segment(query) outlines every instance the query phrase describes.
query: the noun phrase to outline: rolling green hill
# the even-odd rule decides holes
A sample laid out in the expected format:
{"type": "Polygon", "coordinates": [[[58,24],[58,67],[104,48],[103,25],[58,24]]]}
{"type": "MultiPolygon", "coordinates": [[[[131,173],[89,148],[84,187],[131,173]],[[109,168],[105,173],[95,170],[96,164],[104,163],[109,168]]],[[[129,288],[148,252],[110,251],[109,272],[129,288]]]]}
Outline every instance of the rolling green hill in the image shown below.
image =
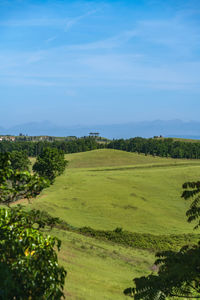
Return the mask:
{"type": "MultiPolygon", "coordinates": [[[[75,227],[89,226],[95,229],[113,230],[118,227],[134,232],[160,234],[175,234],[192,232],[192,226],[186,223],[185,212],[189,204],[180,198],[181,192],[181,185],[186,181],[199,179],[200,171],[200,160],[178,160],[140,155],[117,150],[102,149],[86,152],[66,155],[69,164],[64,174],[57,178],[53,186],[47,189],[32,203],[31,207],[47,210],[51,215],[59,217],[75,227]]],[[[60,256],[60,261],[66,268],[68,272],[66,283],[66,293],[67,299],[82,300],[110,300],[115,299],[124,300],[128,298],[123,295],[123,290],[132,285],[132,277],[144,275],[151,272],[154,259],[154,253],[143,250],[124,247],[110,242],[100,241],[72,232],[63,231],[58,229],[51,232],[63,241],[62,250],[60,256]]]]}
{"type": "Polygon", "coordinates": [[[71,154],[66,155],[66,158],[69,162],[68,169],[75,168],[86,168],[109,167],[113,167],[132,166],[132,167],[140,165],[156,165],[160,164],[163,165],[190,164],[188,165],[194,164],[200,165],[200,160],[175,159],[169,158],[154,157],[149,155],[147,157],[143,154],[139,154],[122,151],[118,150],[110,149],[101,149],[97,150],[71,154]]]}
{"type": "Polygon", "coordinates": [[[51,214],[58,216],[72,225],[77,227],[90,226],[96,229],[113,229],[120,226],[127,230],[137,232],[148,232],[156,234],[190,232],[192,227],[186,224],[185,212],[188,205],[185,201],[180,198],[181,192],[181,186],[185,181],[198,179],[200,172],[200,161],[196,160],[175,160],[166,158],[157,158],[114,150],[103,149],[83,153],[71,154],[66,156],[69,161],[69,165],[64,174],[56,179],[55,184],[46,190],[34,201],[33,206],[39,208],[47,210],[51,214]]]}

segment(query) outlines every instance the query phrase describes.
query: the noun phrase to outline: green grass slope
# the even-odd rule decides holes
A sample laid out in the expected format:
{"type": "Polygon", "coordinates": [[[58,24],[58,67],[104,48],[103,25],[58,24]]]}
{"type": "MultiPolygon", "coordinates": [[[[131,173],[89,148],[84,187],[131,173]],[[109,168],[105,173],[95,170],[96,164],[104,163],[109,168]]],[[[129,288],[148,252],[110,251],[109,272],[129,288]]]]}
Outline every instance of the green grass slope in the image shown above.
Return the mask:
{"type": "Polygon", "coordinates": [[[123,290],[133,284],[132,279],[137,276],[141,276],[145,274],[149,274],[152,270],[154,260],[154,256],[153,254],[143,250],[127,248],[100,241],[73,233],[54,230],[52,233],[62,239],[62,249],[59,258],[59,262],[65,267],[68,272],[66,280],[65,293],[67,299],[74,300],[110,300],[114,299],[119,300],[125,300],[128,298],[123,295],[123,290]]]}
{"type": "Polygon", "coordinates": [[[191,232],[192,227],[186,223],[185,212],[188,206],[186,202],[180,198],[181,192],[181,186],[185,181],[198,179],[200,172],[200,161],[195,160],[176,160],[165,158],[157,158],[114,150],[102,149],[83,153],[71,154],[66,156],[69,161],[69,165],[64,174],[56,179],[54,185],[44,191],[33,203],[33,207],[47,210],[51,214],[58,216],[72,225],[77,227],[88,226],[98,229],[113,229],[117,227],[122,227],[127,230],[134,232],[144,232],[157,234],[180,233],[191,232]]]}
{"type": "MultiPolygon", "coordinates": [[[[180,198],[182,182],[199,179],[200,171],[200,160],[176,160],[169,158],[161,158],[142,155],[115,150],[104,149],[87,152],[66,155],[69,164],[64,174],[56,179],[54,185],[44,191],[33,203],[31,207],[47,210],[51,215],[60,217],[67,222],[76,227],[91,226],[92,228],[110,230],[120,227],[133,232],[142,232],[158,234],[183,233],[192,232],[192,225],[187,225],[185,214],[188,204],[180,198]]],[[[129,299],[123,295],[123,289],[132,286],[132,278],[152,273],[154,258],[154,253],[143,250],[126,247],[85,236],[72,232],[55,229],[51,233],[62,240],[62,249],[59,255],[59,261],[68,271],[65,288],[66,298],[72,300],[124,300],[129,299]]]]}
{"type": "Polygon", "coordinates": [[[175,159],[169,158],[154,157],[149,155],[147,157],[143,154],[132,153],[118,150],[110,149],[99,149],[101,150],[96,150],[85,152],[70,154],[66,155],[66,158],[69,162],[68,168],[83,168],[112,167],[129,166],[150,165],[163,165],[190,164],[200,164],[200,161],[198,160],[175,159]]]}

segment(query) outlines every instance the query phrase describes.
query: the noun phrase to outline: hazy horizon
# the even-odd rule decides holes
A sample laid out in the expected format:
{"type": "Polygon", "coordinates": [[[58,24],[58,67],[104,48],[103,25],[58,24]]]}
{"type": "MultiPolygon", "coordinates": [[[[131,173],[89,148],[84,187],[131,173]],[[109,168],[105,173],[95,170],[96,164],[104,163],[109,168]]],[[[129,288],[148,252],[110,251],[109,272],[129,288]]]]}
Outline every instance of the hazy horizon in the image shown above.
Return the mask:
{"type": "Polygon", "coordinates": [[[77,127],[82,126],[80,127],[87,126],[102,126],[119,125],[132,124],[147,123],[166,122],[172,123],[173,122],[178,122],[187,124],[188,123],[199,123],[200,125],[200,120],[184,120],[180,119],[176,118],[178,119],[158,119],[146,120],[132,121],[116,122],[118,121],[114,122],[108,123],[110,122],[104,123],[85,123],[69,124],[61,123],[53,121],[49,119],[41,120],[40,121],[30,120],[26,122],[21,121],[11,124],[13,125],[8,126],[4,126],[4,124],[0,123],[0,127],[7,129],[10,128],[17,126],[19,126],[29,124],[38,124],[51,125],[61,127],[77,127]]]}
{"type": "Polygon", "coordinates": [[[178,137],[196,139],[200,139],[200,122],[195,121],[185,122],[178,120],[170,120],[166,121],[162,120],[153,120],[155,121],[132,122],[109,124],[99,124],[87,125],[61,126],[48,121],[23,123],[7,128],[0,126],[0,135],[8,134],[13,135],[18,135],[21,133],[31,136],[38,136],[42,135],[53,136],[78,136],[76,137],[87,136],[91,132],[99,132],[101,136],[109,138],[129,138],[137,136],[146,137],[146,138],[161,135],[165,137],[178,137]]]}

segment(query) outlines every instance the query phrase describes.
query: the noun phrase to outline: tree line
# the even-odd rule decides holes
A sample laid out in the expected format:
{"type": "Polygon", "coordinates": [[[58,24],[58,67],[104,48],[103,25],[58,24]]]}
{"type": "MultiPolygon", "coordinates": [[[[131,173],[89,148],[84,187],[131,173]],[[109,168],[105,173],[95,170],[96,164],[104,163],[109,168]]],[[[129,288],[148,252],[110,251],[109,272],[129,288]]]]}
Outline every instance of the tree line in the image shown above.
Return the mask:
{"type": "Polygon", "coordinates": [[[65,154],[72,153],[83,152],[97,149],[105,147],[104,146],[104,144],[102,144],[98,143],[95,139],[91,137],[86,137],[88,138],[79,138],[74,140],[68,141],[52,141],[54,142],[44,141],[35,142],[29,141],[15,141],[17,142],[4,141],[0,142],[0,153],[4,153],[16,151],[23,152],[21,151],[26,151],[27,155],[32,157],[36,157],[42,153],[44,149],[49,148],[55,148],[59,150],[62,150],[65,154]]]}
{"type": "Polygon", "coordinates": [[[99,143],[95,138],[91,137],[86,137],[82,138],[78,138],[73,140],[65,141],[52,141],[54,142],[44,141],[35,142],[29,141],[15,141],[17,142],[4,141],[0,142],[0,153],[3,153],[17,151],[22,152],[26,151],[28,156],[36,157],[42,153],[44,149],[49,148],[55,148],[62,151],[66,154],[71,153],[83,152],[98,149],[105,148],[121,150],[129,152],[144,153],[142,154],[148,155],[164,157],[180,158],[193,159],[200,159],[200,142],[193,142],[175,141],[171,138],[160,139],[152,138],[145,139],[147,138],[138,137],[127,139],[115,139],[107,143],[99,143]]]}
{"type": "Polygon", "coordinates": [[[105,146],[108,148],[121,150],[131,152],[143,153],[146,155],[150,155],[164,157],[180,158],[193,159],[200,159],[200,143],[196,142],[191,142],[175,141],[171,138],[161,139],[149,138],[149,139],[138,137],[127,139],[119,139],[113,140],[105,146]]]}

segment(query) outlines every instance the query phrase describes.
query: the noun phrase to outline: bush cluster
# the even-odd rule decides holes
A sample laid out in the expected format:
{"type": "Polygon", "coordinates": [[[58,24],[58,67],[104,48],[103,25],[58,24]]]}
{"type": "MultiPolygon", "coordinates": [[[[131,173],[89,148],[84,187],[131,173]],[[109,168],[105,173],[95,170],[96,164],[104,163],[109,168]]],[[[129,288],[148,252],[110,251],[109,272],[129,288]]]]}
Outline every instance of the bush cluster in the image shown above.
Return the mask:
{"type": "Polygon", "coordinates": [[[187,243],[192,244],[198,241],[200,235],[194,234],[190,234],[168,235],[156,235],[145,233],[134,233],[118,228],[112,231],[96,230],[89,227],[83,227],[76,230],[84,235],[93,237],[97,239],[108,241],[130,247],[150,250],[155,251],[170,250],[174,250],[178,249],[187,243]]]}

